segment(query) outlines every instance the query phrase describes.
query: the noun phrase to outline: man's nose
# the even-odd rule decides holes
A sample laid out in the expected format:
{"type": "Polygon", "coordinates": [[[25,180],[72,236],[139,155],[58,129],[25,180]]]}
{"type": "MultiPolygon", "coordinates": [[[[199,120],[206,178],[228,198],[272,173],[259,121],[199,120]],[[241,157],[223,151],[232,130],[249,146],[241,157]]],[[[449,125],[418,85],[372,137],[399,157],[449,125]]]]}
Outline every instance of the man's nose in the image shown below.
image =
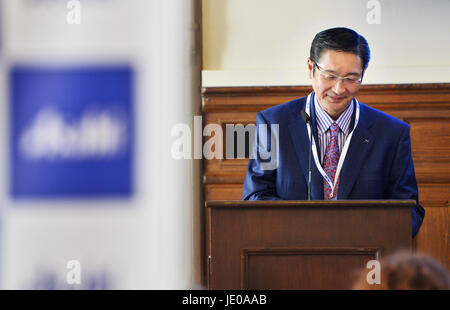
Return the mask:
{"type": "Polygon", "coordinates": [[[338,95],[344,94],[345,93],[345,89],[343,80],[339,79],[335,84],[333,88],[332,88],[334,92],[338,95]]]}

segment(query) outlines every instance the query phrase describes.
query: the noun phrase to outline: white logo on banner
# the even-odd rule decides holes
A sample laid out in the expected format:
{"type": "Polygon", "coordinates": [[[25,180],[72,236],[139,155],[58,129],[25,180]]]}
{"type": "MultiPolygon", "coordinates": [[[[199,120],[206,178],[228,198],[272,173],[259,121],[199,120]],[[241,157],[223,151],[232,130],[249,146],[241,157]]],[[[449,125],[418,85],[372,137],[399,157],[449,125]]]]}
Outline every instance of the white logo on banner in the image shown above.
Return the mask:
{"type": "Polygon", "coordinates": [[[77,121],[69,122],[64,119],[62,114],[54,110],[46,108],[41,110],[36,116],[29,127],[20,135],[19,146],[21,153],[25,158],[37,160],[42,159],[67,159],[98,158],[113,157],[118,155],[125,149],[127,137],[126,132],[126,124],[125,120],[115,113],[109,110],[97,112],[84,112],[77,121]]]}

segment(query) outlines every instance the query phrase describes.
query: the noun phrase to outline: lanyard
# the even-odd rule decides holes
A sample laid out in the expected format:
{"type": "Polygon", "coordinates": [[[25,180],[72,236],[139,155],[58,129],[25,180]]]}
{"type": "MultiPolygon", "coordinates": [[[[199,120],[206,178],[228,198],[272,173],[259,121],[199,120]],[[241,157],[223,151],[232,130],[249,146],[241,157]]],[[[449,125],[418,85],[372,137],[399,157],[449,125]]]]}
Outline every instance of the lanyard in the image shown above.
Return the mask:
{"type": "MultiPolygon", "coordinates": [[[[334,184],[324,170],[320,163],[317,151],[315,140],[313,135],[311,135],[311,127],[310,123],[307,124],[308,134],[309,137],[312,137],[312,151],[314,159],[316,166],[323,177],[327,182],[332,190],[331,195],[332,197],[334,194],[335,187],[338,179],[346,156],[350,143],[353,133],[359,121],[360,111],[359,103],[356,98],[354,98],[356,105],[356,111],[355,122],[354,126],[346,140],[339,160],[337,169],[334,180],[334,184]]],[[[310,117],[310,111],[313,98],[312,93],[307,96],[306,112],[310,117]]]]}

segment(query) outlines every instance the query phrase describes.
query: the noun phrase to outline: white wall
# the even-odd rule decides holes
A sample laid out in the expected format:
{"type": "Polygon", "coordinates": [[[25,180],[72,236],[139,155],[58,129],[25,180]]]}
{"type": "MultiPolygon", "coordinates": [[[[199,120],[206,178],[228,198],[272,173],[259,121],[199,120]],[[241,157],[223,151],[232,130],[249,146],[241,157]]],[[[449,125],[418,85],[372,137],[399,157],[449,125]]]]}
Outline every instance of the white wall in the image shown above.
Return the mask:
{"type": "Polygon", "coordinates": [[[196,82],[192,77],[193,68],[191,39],[192,23],[192,1],[180,0],[97,0],[81,1],[81,25],[66,24],[67,1],[5,0],[1,17],[3,32],[3,45],[0,51],[0,112],[1,118],[0,193],[1,200],[0,239],[1,288],[12,289],[34,288],[37,281],[43,281],[42,274],[49,273],[57,277],[58,287],[66,287],[67,262],[73,259],[80,260],[83,280],[107,275],[110,289],[185,289],[192,286],[193,279],[198,279],[198,275],[193,275],[193,247],[198,245],[199,236],[193,235],[193,209],[194,193],[193,176],[196,172],[192,160],[176,161],[171,156],[171,126],[180,122],[191,124],[193,115],[200,104],[192,100],[196,82]],[[18,201],[9,196],[8,152],[9,140],[7,71],[14,64],[50,65],[54,66],[119,63],[125,63],[132,65],[136,76],[134,111],[135,115],[135,192],[130,199],[46,199],[18,201]]]}
{"type": "Polygon", "coordinates": [[[450,37],[448,33],[450,26],[450,1],[444,0],[427,1],[417,0],[376,1],[362,0],[326,0],[316,1],[294,0],[203,0],[203,37],[204,49],[203,86],[284,85],[310,85],[306,69],[306,59],[309,55],[310,45],[316,33],[328,28],[342,26],[352,28],[361,34],[368,40],[372,53],[372,57],[365,79],[365,84],[402,83],[423,83],[450,82],[450,37]],[[367,15],[373,11],[374,7],[367,8],[366,4],[376,2],[380,4],[380,24],[368,24],[367,15]]]}

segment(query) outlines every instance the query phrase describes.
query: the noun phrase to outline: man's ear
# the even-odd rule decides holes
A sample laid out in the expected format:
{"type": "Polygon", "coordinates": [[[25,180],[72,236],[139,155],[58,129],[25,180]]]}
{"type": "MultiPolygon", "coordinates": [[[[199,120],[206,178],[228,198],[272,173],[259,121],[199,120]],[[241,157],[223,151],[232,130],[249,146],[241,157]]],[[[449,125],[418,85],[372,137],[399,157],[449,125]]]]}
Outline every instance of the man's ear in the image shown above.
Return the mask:
{"type": "Polygon", "coordinates": [[[314,71],[313,73],[314,69],[314,63],[311,59],[311,58],[308,57],[307,61],[307,65],[309,74],[309,78],[312,79],[313,79],[314,71]]]}

